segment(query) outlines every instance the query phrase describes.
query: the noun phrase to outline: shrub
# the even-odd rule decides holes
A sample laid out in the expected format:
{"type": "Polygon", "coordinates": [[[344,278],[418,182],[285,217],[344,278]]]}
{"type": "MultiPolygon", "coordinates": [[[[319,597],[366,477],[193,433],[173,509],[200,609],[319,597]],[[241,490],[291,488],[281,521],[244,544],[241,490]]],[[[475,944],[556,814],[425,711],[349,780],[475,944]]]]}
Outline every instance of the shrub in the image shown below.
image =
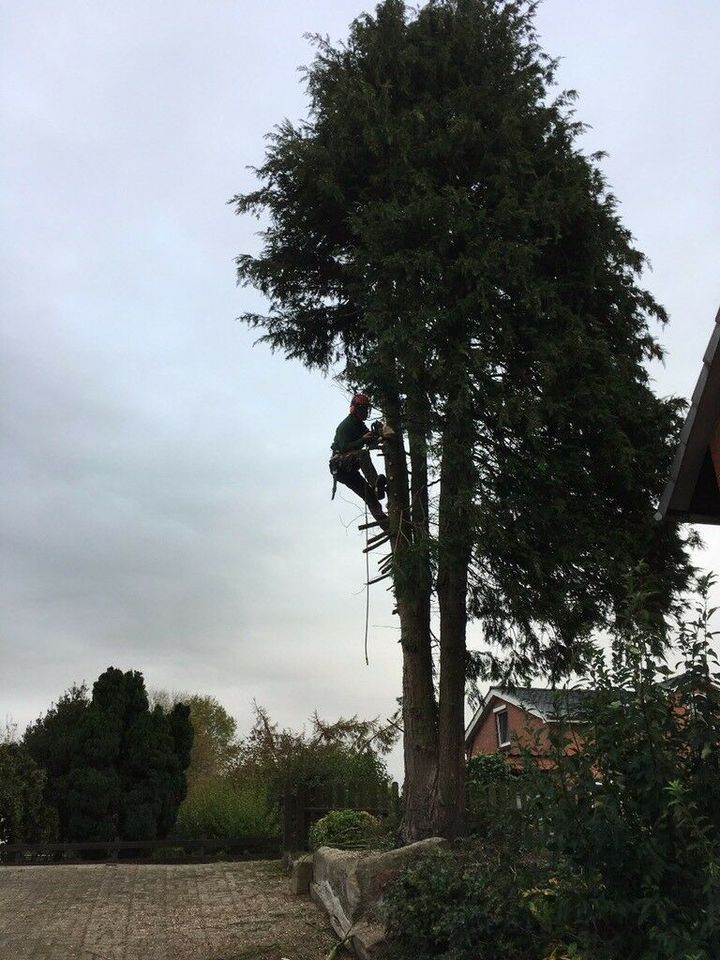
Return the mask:
{"type": "Polygon", "coordinates": [[[407,870],[392,887],[386,898],[388,939],[393,960],[496,960],[501,957],[511,957],[515,960],[540,960],[548,953],[544,946],[547,939],[523,896],[523,888],[529,876],[538,876],[539,866],[523,867],[518,848],[495,854],[484,850],[460,851],[443,851],[424,858],[407,870]]]}
{"type": "Polygon", "coordinates": [[[344,849],[362,849],[377,845],[381,833],[382,821],[366,812],[347,809],[332,811],[314,823],[309,830],[309,848],[314,850],[322,846],[328,846],[344,849]]]}
{"type": "Polygon", "coordinates": [[[277,809],[268,799],[266,787],[256,782],[236,784],[221,780],[212,780],[195,787],[180,807],[175,832],[177,836],[189,839],[205,839],[248,838],[269,839],[279,836],[279,817],[277,809]]]}
{"type": "MultiPolygon", "coordinates": [[[[520,785],[523,801],[522,820],[498,807],[483,845],[426,861],[405,873],[388,898],[393,960],[482,960],[487,957],[511,957],[516,960],[717,960],[720,955],[720,669],[704,595],[711,583],[705,578],[698,603],[677,610],[675,648],[681,657],[676,677],[662,654],[663,639],[650,618],[644,630],[617,623],[608,656],[599,653],[588,669],[588,683],[596,693],[585,702],[582,751],[567,752],[566,730],[554,723],[550,768],[539,770],[530,752],[520,785]]],[[[470,785],[501,772],[485,760],[469,776],[470,785]]],[[[627,623],[642,623],[642,616],[633,616],[627,623]]]]}
{"type": "Polygon", "coordinates": [[[482,787],[493,784],[510,784],[518,775],[500,752],[477,754],[468,761],[466,772],[466,781],[469,786],[482,787]]]}
{"type": "Polygon", "coordinates": [[[707,608],[702,597],[697,608],[683,611],[678,623],[677,648],[682,658],[679,676],[671,678],[653,633],[616,636],[609,667],[599,654],[588,677],[596,693],[587,708],[583,751],[566,756],[561,729],[554,738],[553,769],[533,776],[537,813],[533,832],[553,854],[556,878],[552,888],[529,893],[529,902],[548,931],[558,940],[575,942],[587,960],[646,960],[705,960],[720,957],[720,691],[717,654],[712,650],[707,608]]]}
{"type": "Polygon", "coordinates": [[[354,717],[349,719],[341,718],[332,723],[321,720],[315,713],[311,719],[311,730],[298,732],[280,728],[261,707],[255,705],[256,720],[252,732],[239,743],[239,760],[234,775],[241,781],[248,777],[259,778],[268,785],[274,799],[281,800],[286,789],[325,790],[339,783],[353,795],[357,790],[369,791],[386,789],[390,781],[383,759],[397,738],[397,729],[391,724],[384,726],[376,720],[365,721],[354,717]]]}
{"type": "Polygon", "coordinates": [[[25,747],[17,743],[0,743],[0,842],[23,843],[54,839],[57,828],[56,813],[43,801],[43,790],[46,779],[44,771],[35,763],[25,747]]]}

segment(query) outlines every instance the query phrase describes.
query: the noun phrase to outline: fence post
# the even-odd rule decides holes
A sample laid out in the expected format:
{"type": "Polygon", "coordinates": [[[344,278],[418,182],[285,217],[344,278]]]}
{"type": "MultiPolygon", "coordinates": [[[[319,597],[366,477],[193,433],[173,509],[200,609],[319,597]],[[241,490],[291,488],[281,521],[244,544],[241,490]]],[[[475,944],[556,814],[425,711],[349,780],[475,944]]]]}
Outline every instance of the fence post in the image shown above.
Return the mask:
{"type": "Polygon", "coordinates": [[[389,807],[388,813],[398,814],[400,811],[399,787],[397,782],[393,781],[390,788],[389,807]]]}

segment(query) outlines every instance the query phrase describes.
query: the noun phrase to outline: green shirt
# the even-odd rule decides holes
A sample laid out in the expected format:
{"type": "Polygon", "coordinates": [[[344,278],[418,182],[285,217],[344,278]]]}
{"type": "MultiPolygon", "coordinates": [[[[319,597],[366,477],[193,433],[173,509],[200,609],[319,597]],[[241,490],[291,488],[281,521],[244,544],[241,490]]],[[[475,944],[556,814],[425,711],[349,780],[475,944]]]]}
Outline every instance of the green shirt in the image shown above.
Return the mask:
{"type": "Polygon", "coordinates": [[[332,444],[332,450],[335,452],[344,453],[355,450],[359,450],[364,446],[363,436],[368,432],[368,428],[363,421],[350,414],[337,427],[334,440],[332,444]]]}

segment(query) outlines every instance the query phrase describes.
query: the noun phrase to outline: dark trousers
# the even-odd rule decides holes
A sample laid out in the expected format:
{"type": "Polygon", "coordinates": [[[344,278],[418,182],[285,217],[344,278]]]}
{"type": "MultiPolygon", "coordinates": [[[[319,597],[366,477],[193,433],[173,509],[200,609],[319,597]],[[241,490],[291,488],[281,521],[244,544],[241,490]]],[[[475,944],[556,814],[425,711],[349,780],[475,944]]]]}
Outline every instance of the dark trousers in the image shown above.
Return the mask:
{"type": "Polygon", "coordinates": [[[374,519],[384,525],[387,523],[387,518],[378,499],[373,489],[367,481],[362,475],[358,469],[353,470],[339,470],[336,475],[337,481],[348,487],[362,499],[366,503],[369,510],[374,519]]]}

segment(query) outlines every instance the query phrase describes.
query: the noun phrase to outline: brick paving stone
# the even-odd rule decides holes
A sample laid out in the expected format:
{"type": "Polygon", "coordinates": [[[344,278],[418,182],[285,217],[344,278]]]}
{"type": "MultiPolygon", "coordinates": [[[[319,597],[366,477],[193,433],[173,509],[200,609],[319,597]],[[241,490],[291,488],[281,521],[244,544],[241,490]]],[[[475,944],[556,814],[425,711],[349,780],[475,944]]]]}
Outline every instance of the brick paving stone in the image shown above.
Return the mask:
{"type": "Polygon", "coordinates": [[[0,867],[0,960],[324,960],[335,940],[326,919],[309,899],[290,895],[288,881],[277,862],[230,862],[209,864],[113,864],[0,867]]]}

